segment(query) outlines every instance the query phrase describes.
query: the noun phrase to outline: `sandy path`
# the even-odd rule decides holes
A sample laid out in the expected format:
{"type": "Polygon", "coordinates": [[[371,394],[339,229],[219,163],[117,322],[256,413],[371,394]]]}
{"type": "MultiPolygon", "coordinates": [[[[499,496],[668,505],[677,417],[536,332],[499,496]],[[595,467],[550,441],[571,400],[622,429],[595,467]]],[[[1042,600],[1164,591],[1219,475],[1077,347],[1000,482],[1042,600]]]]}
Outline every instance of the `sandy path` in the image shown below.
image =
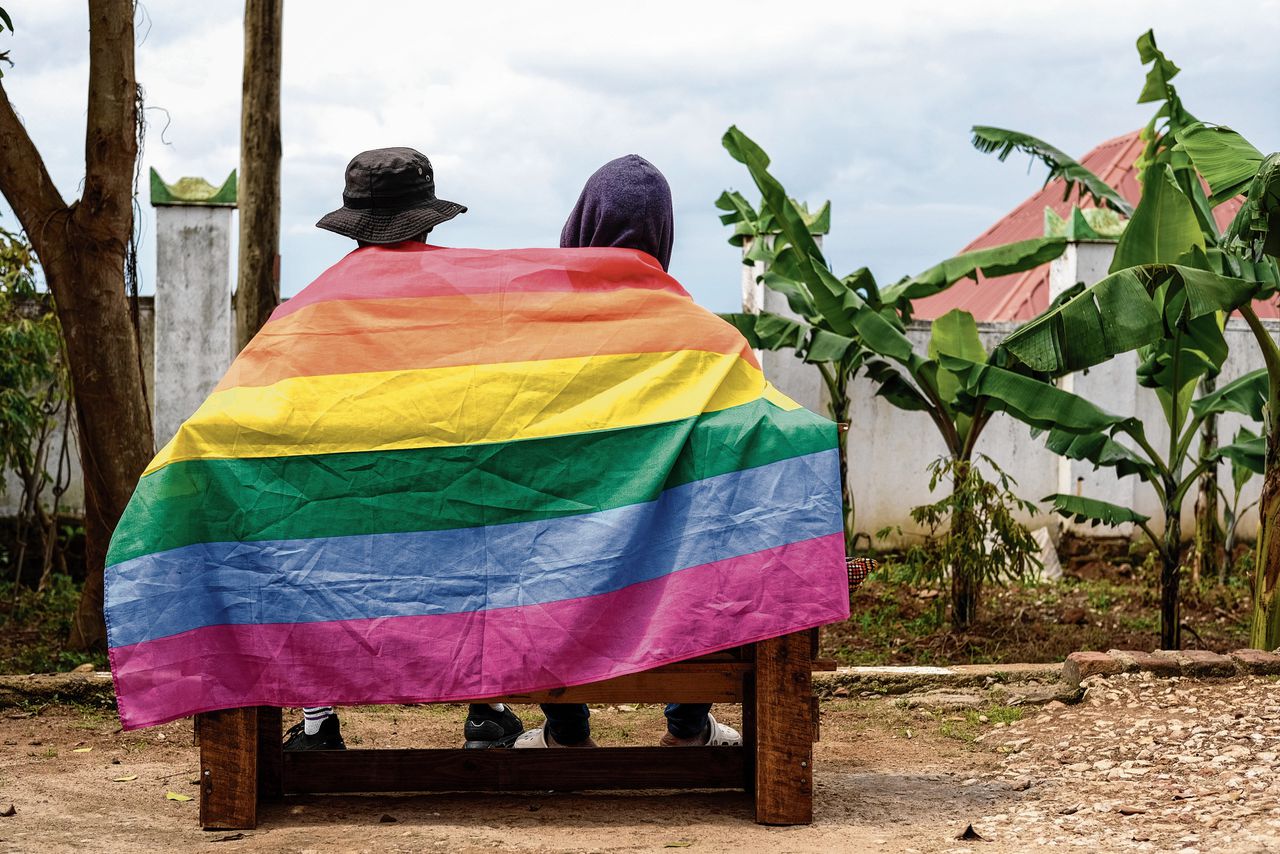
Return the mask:
{"type": "MultiPolygon", "coordinates": [[[[341,852],[518,850],[523,851],[795,851],[1011,852],[1028,850],[1021,832],[987,843],[958,843],[956,834],[982,817],[1011,813],[1028,795],[1004,766],[1006,753],[941,734],[939,716],[900,710],[881,700],[840,701],[823,704],[823,740],[817,745],[815,822],[811,827],[767,828],[754,825],[747,796],[737,793],[330,796],[296,797],[264,808],[259,828],[242,835],[198,830],[196,801],[166,801],[166,791],[194,797],[197,758],[188,721],[134,733],[120,733],[112,715],[64,707],[45,709],[34,715],[0,717],[0,810],[12,802],[18,813],[0,820],[0,852],[86,851],[341,852]],[[111,782],[135,774],[135,781],[111,782]]],[[[459,739],[461,707],[379,707],[344,711],[344,731],[352,747],[447,746],[459,739]]],[[[596,738],[606,744],[652,744],[662,731],[660,708],[643,706],[633,712],[611,708],[593,711],[596,738]]],[[[533,709],[525,711],[526,723],[539,719],[533,709]]],[[[735,709],[725,708],[722,717],[732,723],[735,709]]]]}

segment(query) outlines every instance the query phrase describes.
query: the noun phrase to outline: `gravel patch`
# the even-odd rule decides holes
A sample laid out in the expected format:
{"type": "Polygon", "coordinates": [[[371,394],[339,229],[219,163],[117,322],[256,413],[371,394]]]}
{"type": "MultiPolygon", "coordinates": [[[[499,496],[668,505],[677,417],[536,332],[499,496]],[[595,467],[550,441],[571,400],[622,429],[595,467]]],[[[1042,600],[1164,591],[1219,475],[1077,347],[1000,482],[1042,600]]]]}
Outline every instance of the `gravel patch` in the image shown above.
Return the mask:
{"type": "Polygon", "coordinates": [[[1039,713],[978,737],[982,745],[1005,755],[997,775],[1016,796],[999,811],[974,820],[974,828],[986,839],[1025,845],[1030,850],[1053,848],[1105,851],[1270,852],[1280,850],[1280,698],[1274,678],[1250,676],[1227,680],[1157,679],[1145,673],[1087,677],[1083,702],[1071,707],[1052,704],[1039,713]]]}

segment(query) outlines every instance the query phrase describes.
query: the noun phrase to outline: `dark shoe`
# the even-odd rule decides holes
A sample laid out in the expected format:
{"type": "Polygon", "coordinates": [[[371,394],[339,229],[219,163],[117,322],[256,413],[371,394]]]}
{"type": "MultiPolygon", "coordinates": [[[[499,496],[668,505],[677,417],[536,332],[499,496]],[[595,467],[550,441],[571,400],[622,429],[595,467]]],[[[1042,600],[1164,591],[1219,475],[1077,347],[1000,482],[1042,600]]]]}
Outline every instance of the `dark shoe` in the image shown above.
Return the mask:
{"type": "Polygon", "coordinates": [[[465,749],[481,749],[510,747],[515,740],[524,730],[521,720],[506,706],[502,712],[495,711],[486,704],[471,704],[464,727],[465,749]]]}
{"type": "Polygon", "coordinates": [[[319,731],[316,735],[305,735],[304,722],[300,722],[292,727],[286,732],[283,747],[284,751],[315,750],[345,750],[346,746],[341,734],[338,716],[334,714],[326,718],[321,724],[319,731]]]}

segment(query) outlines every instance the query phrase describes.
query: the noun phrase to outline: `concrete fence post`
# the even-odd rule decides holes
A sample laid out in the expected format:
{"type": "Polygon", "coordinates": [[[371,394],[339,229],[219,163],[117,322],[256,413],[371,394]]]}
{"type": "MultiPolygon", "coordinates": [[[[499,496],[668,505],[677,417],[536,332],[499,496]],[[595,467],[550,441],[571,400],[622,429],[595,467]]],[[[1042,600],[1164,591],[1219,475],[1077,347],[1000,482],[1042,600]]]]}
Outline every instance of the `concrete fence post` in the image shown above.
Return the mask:
{"type": "Polygon", "coordinates": [[[227,369],[232,357],[231,273],[231,224],[236,202],[236,174],[234,170],[221,187],[213,187],[201,178],[182,178],[174,184],[167,184],[151,169],[151,193],[156,212],[157,255],[154,340],[155,384],[152,399],[157,448],[165,445],[208,396],[227,369]]]}
{"type": "MultiPolygon", "coordinates": [[[[1129,351],[1086,371],[1066,376],[1058,383],[1063,389],[1082,396],[1110,412],[1120,414],[1136,414],[1138,408],[1136,376],[1136,354],[1129,351]]],[[[1078,494],[1127,507],[1135,507],[1139,489],[1145,488],[1136,477],[1117,478],[1113,469],[1097,469],[1090,462],[1058,457],[1058,491],[1067,494],[1078,494]]],[[[1050,263],[1049,292],[1050,302],[1078,283],[1093,285],[1107,275],[1116,247],[1115,240],[1077,240],[1067,244],[1064,254],[1050,263]]],[[[1133,537],[1135,527],[1130,523],[1114,526],[1100,526],[1064,521],[1063,529],[1090,535],[1133,537]]]]}
{"type": "MultiPolygon", "coordinates": [[[[829,417],[828,396],[819,371],[815,366],[801,362],[793,351],[757,351],[756,355],[761,364],[765,377],[781,391],[813,412],[829,417]]],[[[768,270],[765,262],[746,263],[745,256],[750,250],[753,238],[748,238],[742,246],[744,261],[742,268],[742,308],[745,313],[759,314],[763,311],[796,320],[801,319],[789,306],[785,297],[767,287],[758,279],[768,270]]],[[[815,233],[814,238],[821,249],[823,235],[815,233]]],[[[772,241],[772,235],[766,235],[764,239],[772,241]]]]}

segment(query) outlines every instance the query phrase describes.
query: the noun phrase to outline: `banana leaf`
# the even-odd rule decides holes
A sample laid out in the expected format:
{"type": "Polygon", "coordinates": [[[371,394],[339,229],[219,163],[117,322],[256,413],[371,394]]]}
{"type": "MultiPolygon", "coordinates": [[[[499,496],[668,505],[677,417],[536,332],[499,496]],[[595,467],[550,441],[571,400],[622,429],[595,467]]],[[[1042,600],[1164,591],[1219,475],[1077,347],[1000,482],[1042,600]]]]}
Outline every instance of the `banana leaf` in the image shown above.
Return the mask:
{"type": "Polygon", "coordinates": [[[811,329],[808,325],[768,312],[756,313],[727,313],[718,315],[723,319],[733,325],[746,338],[752,349],[770,350],[793,349],[800,350],[804,345],[811,329]]]}
{"type": "Polygon", "coordinates": [[[1209,185],[1212,192],[1210,203],[1216,206],[1245,193],[1251,185],[1264,156],[1239,134],[1227,127],[1196,123],[1176,132],[1177,143],[1190,157],[1195,167],[1209,185]]]}
{"type": "Polygon", "coordinates": [[[731,126],[722,138],[722,144],[733,158],[746,166],[763,197],[762,207],[774,216],[778,230],[798,253],[797,260],[804,274],[798,277],[807,285],[814,308],[831,331],[844,335],[851,335],[856,331],[852,316],[861,300],[844,286],[827,268],[825,259],[811,233],[797,204],[787,196],[784,188],[768,171],[770,160],[763,150],[735,126],[731,126]]]}
{"type": "Polygon", "coordinates": [[[1044,497],[1042,502],[1051,502],[1053,511],[1076,522],[1089,522],[1093,525],[1102,524],[1114,526],[1125,523],[1145,524],[1151,517],[1136,512],[1126,507],[1095,499],[1060,493],[1044,497]]]}
{"type": "Polygon", "coordinates": [[[1142,177],[1143,191],[1141,199],[1119,240],[1109,272],[1145,264],[1171,264],[1179,260],[1194,246],[1204,249],[1205,239],[1193,205],[1176,180],[1172,169],[1166,163],[1155,163],[1146,169],[1142,177]]]}
{"type": "Polygon", "coordinates": [[[1063,430],[1076,433],[1110,431],[1125,423],[1127,419],[1107,412],[1084,398],[1059,388],[1039,378],[1018,373],[991,363],[978,363],[942,354],[939,359],[940,365],[960,380],[963,386],[958,403],[966,409],[964,398],[984,398],[988,409],[1005,412],[1039,430],[1063,430]]]}
{"type": "Polygon", "coordinates": [[[1051,430],[1046,437],[1046,447],[1054,453],[1064,457],[1093,463],[1095,468],[1114,468],[1119,476],[1137,475],[1149,482],[1155,478],[1155,471],[1151,464],[1131,450],[1104,433],[1073,433],[1063,430],[1051,430]]]}
{"type": "Polygon", "coordinates": [[[1249,373],[1195,400],[1191,405],[1192,412],[1200,417],[1215,414],[1232,412],[1244,415],[1255,421],[1261,421],[1269,389],[1269,379],[1267,371],[1264,367],[1249,373]]]}
{"type": "Polygon", "coordinates": [[[1223,236],[1228,241],[1240,240],[1253,249],[1257,256],[1268,255],[1274,258],[1280,258],[1280,151],[1265,157],[1247,191],[1245,202],[1223,236]]]}
{"type": "Polygon", "coordinates": [[[771,350],[794,349],[804,361],[813,363],[824,362],[837,362],[844,358],[851,348],[856,350],[858,344],[853,339],[767,312],[756,314],[744,313],[721,314],[720,317],[730,323],[742,333],[753,349],[771,350]]]}
{"type": "Polygon", "coordinates": [[[1050,169],[1044,184],[1060,178],[1065,184],[1064,202],[1069,196],[1073,188],[1092,197],[1097,205],[1108,207],[1126,216],[1132,215],[1133,208],[1119,193],[1094,173],[1060,150],[1041,140],[1021,132],[986,126],[974,126],[972,130],[974,147],[985,153],[995,153],[1002,162],[1015,150],[1021,151],[1041,160],[1050,169]]]}
{"type": "Polygon", "coordinates": [[[1265,474],[1266,439],[1243,427],[1240,427],[1231,443],[1217,448],[1217,457],[1227,459],[1231,461],[1233,486],[1238,495],[1245,483],[1255,474],[1265,474]]]}
{"type": "Polygon", "coordinates": [[[864,374],[877,385],[876,395],[885,399],[895,407],[909,411],[929,411],[934,407],[915,386],[911,384],[893,364],[882,360],[867,361],[864,374]]]}
{"type": "Polygon", "coordinates": [[[1034,370],[1057,376],[1094,366],[1118,354],[1146,346],[1166,337],[1166,330],[1218,311],[1230,311],[1250,300],[1259,284],[1179,265],[1152,265],[1125,269],[1112,274],[1021,327],[1005,339],[1000,346],[1034,370]],[[1186,302],[1167,300],[1166,292],[1186,290],[1186,302]],[[1165,308],[1175,309],[1173,316],[1165,316],[1165,308]]]}
{"type": "MultiPolygon", "coordinates": [[[[974,363],[984,363],[988,356],[981,340],[976,323],[971,313],[957,309],[953,309],[932,322],[928,348],[929,358],[936,361],[943,355],[974,363]]],[[[938,368],[936,385],[939,397],[951,416],[956,420],[957,432],[966,436],[970,423],[969,416],[955,412],[958,395],[963,386],[961,379],[944,368],[938,368]]]]}
{"type": "MultiPolygon", "coordinates": [[[[1257,435],[1241,426],[1231,444],[1219,446],[1216,450],[1216,457],[1232,461],[1233,477],[1236,469],[1240,468],[1253,474],[1263,474],[1265,470],[1266,437],[1257,435]]],[[[1236,483],[1237,490],[1246,478],[1236,483]]]]}
{"type": "Polygon", "coordinates": [[[964,253],[944,261],[915,276],[883,289],[883,300],[887,303],[918,299],[939,293],[964,278],[976,278],[979,273],[989,279],[1033,269],[1059,257],[1065,249],[1067,239],[1059,237],[1044,237],[1030,239],[964,253]]]}

